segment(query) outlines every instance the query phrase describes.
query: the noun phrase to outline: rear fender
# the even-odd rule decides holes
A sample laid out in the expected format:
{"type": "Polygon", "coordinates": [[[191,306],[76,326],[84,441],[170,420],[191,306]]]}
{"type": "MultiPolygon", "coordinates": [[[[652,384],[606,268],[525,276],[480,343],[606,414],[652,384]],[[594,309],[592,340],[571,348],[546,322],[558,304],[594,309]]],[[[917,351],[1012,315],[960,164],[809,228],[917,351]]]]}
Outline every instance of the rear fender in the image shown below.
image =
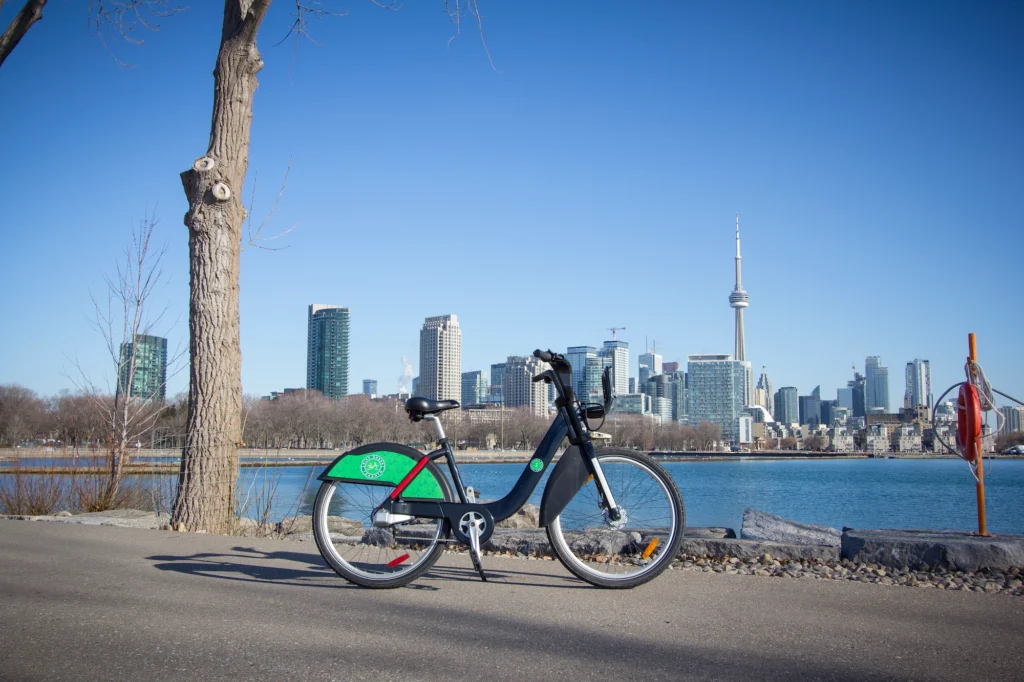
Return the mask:
{"type": "MultiPolygon", "coordinates": [[[[341,455],[325,468],[317,479],[321,481],[341,481],[393,487],[402,481],[424,455],[411,447],[394,443],[373,443],[356,448],[341,455]]],[[[425,467],[403,492],[401,498],[408,499],[444,500],[444,491],[430,467],[425,467]]]]}

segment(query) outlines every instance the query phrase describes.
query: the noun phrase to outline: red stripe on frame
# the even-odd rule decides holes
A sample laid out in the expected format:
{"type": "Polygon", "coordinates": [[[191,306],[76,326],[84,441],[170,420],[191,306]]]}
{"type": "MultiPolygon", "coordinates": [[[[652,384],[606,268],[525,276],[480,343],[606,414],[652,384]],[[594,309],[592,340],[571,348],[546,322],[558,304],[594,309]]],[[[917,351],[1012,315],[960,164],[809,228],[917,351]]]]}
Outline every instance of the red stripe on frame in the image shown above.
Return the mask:
{"type": "Polygon", "coordinates": [[[389,496],[389,499],[396,500],[404,490],[427,464],[429,459],[425,454],[417,463],[414,467],[403,479],[392,492],[389,496]]]}

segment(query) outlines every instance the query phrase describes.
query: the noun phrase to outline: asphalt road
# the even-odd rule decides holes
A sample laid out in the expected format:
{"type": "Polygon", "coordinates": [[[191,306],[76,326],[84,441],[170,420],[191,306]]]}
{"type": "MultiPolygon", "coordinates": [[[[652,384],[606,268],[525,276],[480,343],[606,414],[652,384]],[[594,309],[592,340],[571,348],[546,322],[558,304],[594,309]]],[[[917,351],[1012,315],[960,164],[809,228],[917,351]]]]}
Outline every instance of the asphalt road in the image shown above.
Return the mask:
{"type": "Polygon", "coordinates": [[[602,591],[575,580],[557,562],[485,559],[493,582],[479,582],[466,556],[445,556],[432,573],[406,589],[378,591],[352,587],[325,568],[314,544],[24,521],[0,521],[0,680],[212,680],[216,679],[347,680],[488,680],[579,679],[850,680],[905,679],[1024,680],[1024,598],[837,582],[669,571],[651,583],[631,591],[602,591]]]}

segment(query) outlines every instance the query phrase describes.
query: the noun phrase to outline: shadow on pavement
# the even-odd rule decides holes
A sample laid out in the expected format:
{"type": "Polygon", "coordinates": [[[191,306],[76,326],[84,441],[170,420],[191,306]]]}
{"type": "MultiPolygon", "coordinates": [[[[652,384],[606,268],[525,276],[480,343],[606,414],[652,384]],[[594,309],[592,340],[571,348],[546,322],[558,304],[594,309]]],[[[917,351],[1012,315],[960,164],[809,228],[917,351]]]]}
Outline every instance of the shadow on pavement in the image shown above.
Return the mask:
{"type": "Polygon", "coordinates": [[[312,586],[329,587],[353,587],[334,573],[329,567],[323,565],[318,555],[286,551],[266,551],[251,547],[232,547],[232,553],[203,552],[187,555],[158,555],[147,557],[157,569],[220,579],[295,585],[306,587],[312,586]],[[303,565],[295,568],[257,562],[283,562],[303,565]],[[324,578],[337,579],[337,583],[326,584],[318,582],[324,578]]]}

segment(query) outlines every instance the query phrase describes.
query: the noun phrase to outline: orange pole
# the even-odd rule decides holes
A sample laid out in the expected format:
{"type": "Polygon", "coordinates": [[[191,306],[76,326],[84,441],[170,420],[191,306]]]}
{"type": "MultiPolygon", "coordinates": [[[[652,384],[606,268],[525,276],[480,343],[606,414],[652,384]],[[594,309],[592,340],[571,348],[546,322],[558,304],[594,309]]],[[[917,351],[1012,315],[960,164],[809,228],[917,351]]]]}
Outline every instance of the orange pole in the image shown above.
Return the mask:
{"type": "MultiPolygon", "coordinates": [[[[973,446],[975,450],[977,466],[976,471],[977,478],[976,485],[976,491],[978,518],[978,535],[983,536],[988,536],[986,525],[983,456],[982,446],[983,438],[975,441],[973,446]]],[[[969,345],[969,358],[971,365],[971,371],[973,374],[973,363],[977,363],[977,355],[976,338],[974,333],[969,333],[968,337],[969,345]]]]}

